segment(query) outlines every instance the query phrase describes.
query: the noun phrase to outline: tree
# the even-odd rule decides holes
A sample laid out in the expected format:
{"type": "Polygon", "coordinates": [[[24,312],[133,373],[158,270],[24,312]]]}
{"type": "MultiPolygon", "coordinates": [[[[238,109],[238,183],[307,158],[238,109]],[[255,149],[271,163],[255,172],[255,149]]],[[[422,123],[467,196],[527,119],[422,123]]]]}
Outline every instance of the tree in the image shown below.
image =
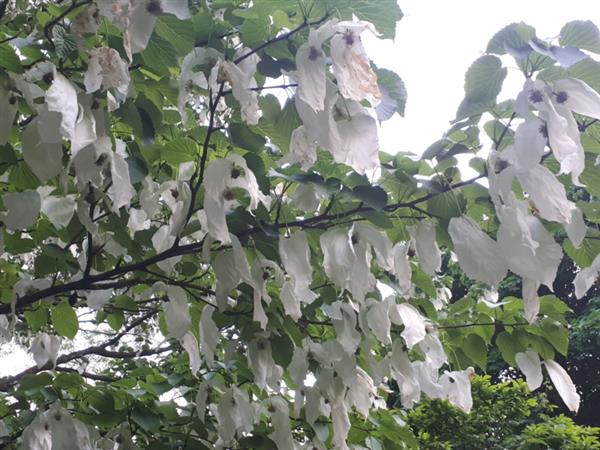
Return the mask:
{"type": "Polygon", "coordinates": [[[531,393],[526,384],[520,380],[507,381],[496,384],[491,383],[489,378],[477,377],[472,381],[473,410],[469,415],[454,407],[444,400],[434,399],[426,399],[408,413],[408,422],[418,436],[421,449],[444,449],[448,448],[473,449],[545,449],[550,448],[595,449],[600,448],[598,436],[600,429],[576,425],[568,416],[552,414],[554,408],[543,393],[531,393]]]}
{"type": "Polygon", "coordinates": [[[498,32],[465,75],[465,97],[448,132],[421,156],[382,152],[377,141],[378,122],[403,113],[407,92],[398,74],[371,64],[359,38],[364,32],[391,39],[402,14],[394,0],[250,0],[97,0],[47,1],[0,0],[0,248],[0,336],[30,349],[36,365],[0,380],[3,447],[36,449],[311,448],[404,448],[418,445],[398,411],[385,409],[390,383],[397,383],[402,407],[411,408],[424,396],[446,400],[468,412],[472,405],[470,381],[477,367],[484,371],[489,350],[497,347],[506,362],[524,373],[531,390],[541,385],[543,367],[569,409],[577,410],[580,396],[557,359],[568,352],[567,307],[556,297],[537,290],[543,285],[551,289],[564,251],[580,268],[574,281],[578,298],[591,288],[598,271],[598,169],[600,102],[597,54],[600,50],[600,31],[589,21],[566,23],[557,42],[542,42],[528,24],[513,24],[498,32]],[[496,102],[509,66],[521,69],[526,84],[513,100],[496,102]],[[494,293],[509,271],[521,278],[522,294],[496,303],[494,293]],[[448,290],[455,277],[468,277],[467,290],[448,304],[448,290]],[[468,164],[478,175],[462,179],[457,154],[472,155],[468,164]],[[574,201],[566,197],[574,185],[585,195],[574,201]]]}

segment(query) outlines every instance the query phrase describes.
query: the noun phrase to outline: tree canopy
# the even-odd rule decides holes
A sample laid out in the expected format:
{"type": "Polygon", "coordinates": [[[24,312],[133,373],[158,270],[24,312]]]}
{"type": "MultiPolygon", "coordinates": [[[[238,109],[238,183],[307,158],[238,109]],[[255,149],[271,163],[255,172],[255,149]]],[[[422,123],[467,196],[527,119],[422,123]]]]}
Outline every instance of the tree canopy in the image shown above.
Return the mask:
{"type": "MultiPolygon", "coordinates": [[[[600,272],[600,62],[600,30],[590,21],[569,21],[553,41],[540,40],[531,25],[513,22],[492,37],[484,53],[465,71],[465,95],[447,132],[421,155],[379,147],[379,124],[404,111],[408,95],[400,75],[371,63],[360,35],[392,40],[402,13],[395,0],[0,0],[0,339],[9,346],[26,346],[34,359],[32,366],[0,379],[0,442],[3,447],[39,450],[76,449],[393,449],[419,446],[406,415],[423,398],[446,401],[468,414],[472,407],[471,378],[487,369],[489,353],[497,351],[506,364],[522,373],[531,391],[549,379],[569,411],[577,412],[581,400],[564,364],[569,345],[568,306],[554,294],[557,275],[567,263],[574,269],[574,297],[584,298],[600,272]],[[523,89],[508,93],[501,88],[510,68],[523,74],[523,89]],[[394,396],[401,408],[388,408],[394,396]]],[[[531,429],[534,439],[546,430],[531,429]]]]}

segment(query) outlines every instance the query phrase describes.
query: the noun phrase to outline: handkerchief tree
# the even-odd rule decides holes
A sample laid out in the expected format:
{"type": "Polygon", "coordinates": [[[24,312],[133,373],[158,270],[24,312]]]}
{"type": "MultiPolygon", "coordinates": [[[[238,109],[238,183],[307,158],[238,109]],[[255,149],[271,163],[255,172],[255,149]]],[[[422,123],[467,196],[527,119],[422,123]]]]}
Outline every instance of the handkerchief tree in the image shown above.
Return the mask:
{"type": "MultiPolygon", "coordinates": [[[[31,366],[0,379],[0,442],[4,448],[49,449],[247,449],[409,448],[416,444],[402,414],[424,397],[445,399],[468,413],[472,406],[470,379],[476,371],[485,372],[488,352],[497,347],[505,361],[523,373],[531,390],[552,382],[568,408],[576,412],[580,396],[560,362],[567,349],[566,306],[551,293],[562,258],[571,258],[582,270],[575,280],[576,296],[584,296],[599,274],[600,118],[600,32],[590,21],[569,22],[551,43],[539,39],[531,26],[516,22],[499,31],[465,74],[465,96],[448,131],[433,145],[424,124],[422,156],[379,147],[379,123],[404,113],[407,92],[398,74],[373,64],[360,38],[367,34],[391,40],[402,14],[394,0],[86,0],[45,1],[3,0],[0,6],[0,337],[6,349],[25,346],[33,356],[31,366]],[[510,272],[520,279],[522,296],[499,299],[496,293],[510,272]],[[500,92],[509,67],[523,74],[521,92],[500,92]],[[400,399],[401,408],[388,409],[392,394],[400,399]],[[452,290],[457,276],[469,290],[452,290]],[[468,165],[474,177],[461,176],[468,165]]],[[[3,354],[3,367],[14,366],[10,354],[3,354]]]]}

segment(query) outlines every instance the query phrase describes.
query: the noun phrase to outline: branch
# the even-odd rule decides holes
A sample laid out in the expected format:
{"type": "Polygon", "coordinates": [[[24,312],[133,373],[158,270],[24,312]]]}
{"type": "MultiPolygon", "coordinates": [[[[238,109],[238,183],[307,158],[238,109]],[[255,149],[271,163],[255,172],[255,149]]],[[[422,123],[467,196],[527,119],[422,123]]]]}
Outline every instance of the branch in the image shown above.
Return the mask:
{"type": "Polygon", "coordinates": [[[507,327],[528,326],[528,323],[514,323],[492,322],[486,322],[484,323],[471,323],[452,325],[442,325],[435,327],[438,329],[452,329],[472,327],[479,326],[502,326],[507,327]]]}
{"type": "Polygon", "coordinates": [[[74,1],[69,7],[53,20],[49,22],[45,25],[43,30],[44,34],[51,45],[52,49],[56,49],[51,35],[52,30],[54,26],[71,12],[78,8],[87,4],[91,3],[92,0],[83,0],[79,2],[74,1]]]}
{"type": "MultiPolygon", "coordinates": [[[[296,83],[291,83],[287,84],[283,84],[267,86],[264,86],[252,88],[247,88],[247,90],[260,92],[260,91],[272,89],[283,89],[296,87],[299,85],[296,83]]],[[[224,90],[222,94],[224,95],[228,95],[232,93],[232,89],[227,89],[229,90],[224,90]]]]}
{"type": "MultiPolygon", "coordinates": [[[[56,359],[56,367],[71,361],[90,355],[96,355],[114,358],[131,358],[161,353],[172,349],[170,347],[145,350],[140,352],[120,352],[107,350],[107,348],[116,344],[131,330],[143,323],[158,313],[158,310],[154,310],[133,321],[120,332],[110,339],[99,345],[89,347],[85,349],[62,355],[56,359]]],[[[31,367],[13,376],[10,376],[0,379],[0,391],[6,392],[27,374],[33,374],[54,368],[49,361],[46,365],[40,368],[36,366],[31,367]]]]}
{"type": "Polygon", "coordinates": [[[288,32],[275,37],[269,40],[248,52],[233,61],[236,65],[237,64],[254,54],[275,43],[280,41],[285,40],[307,27],[321,24],[329,17],[329,13],[328,13],[320,19],[316,21],[312,22],[307,22],[306,20],[301,24],[295,28],[288,32]]]}

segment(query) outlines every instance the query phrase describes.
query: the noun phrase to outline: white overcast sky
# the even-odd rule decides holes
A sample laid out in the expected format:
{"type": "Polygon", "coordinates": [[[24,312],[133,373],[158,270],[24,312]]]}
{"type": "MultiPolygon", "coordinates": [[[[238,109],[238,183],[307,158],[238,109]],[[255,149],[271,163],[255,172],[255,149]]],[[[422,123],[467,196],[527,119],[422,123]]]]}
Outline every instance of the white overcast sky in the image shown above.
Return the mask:
{"type": "MultiPolygon", "coordinates": [[[[383,124],[380,135],[381,150],[389,152],[408,151],[420,154],[446,131],[463,96],[464,73],[473,61],[485,51],[489,39],[499,30],[510,23],[522,21],[536,28],[538,37],[544,39],[557,36],[564,23],[571,20],[591,20],[600,27],[600,0],[591,0],[400,0],[399,4],[405,16],[398,24],[395,42],[372,39],[365,38],[365,45],[370,56],[378,66],[392,69],[401,76],[407,86],[408,98],[405,119],[397,116],[383,124]]],[[[518,70],[510,70],[502,95],[514,97],[524,81],[518,70]]]]}

